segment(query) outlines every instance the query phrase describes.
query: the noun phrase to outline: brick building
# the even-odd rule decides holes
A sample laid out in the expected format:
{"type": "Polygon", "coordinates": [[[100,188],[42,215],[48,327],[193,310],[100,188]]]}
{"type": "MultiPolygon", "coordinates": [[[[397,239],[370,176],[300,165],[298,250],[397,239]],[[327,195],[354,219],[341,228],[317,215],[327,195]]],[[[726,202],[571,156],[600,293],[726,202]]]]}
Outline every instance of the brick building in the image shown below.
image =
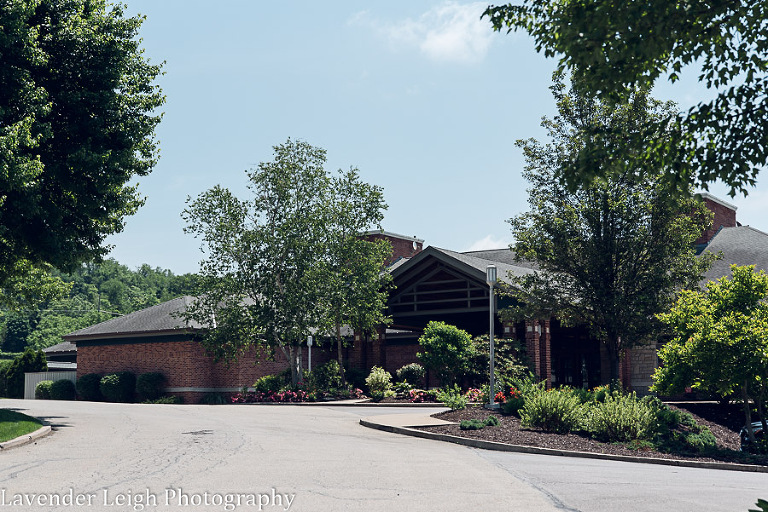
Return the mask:
{"type": "MultiPolygon", "coordinates": [[[[516,262],[509,248],[461,253],[435,247],[423,248],[424,240],[379,230],[366,233],[366,238],[387,240],[393,245],[393,253],[387,270],[391,273],[395,287],[388,300],[388,313],[393,323],[372,336],[354,335],[353,343],[344,351],[350,366],[366,370],[377,364],[392,372],[405,364],[417,361],[418,339],[429,320],[445,321],[476,335],[487,334],[489,325],[489,288],[485,281],[486,266],[496,265],[500,282],[508,282],[508,276],[534,272],[532,264],[516,262]]],[[[168,391],[183,395],[187,401],[194,402],[207,392],[234,392],[265,375],[280,372],[289,365],[279,350],[271,361],[254,351],[230,366],[213,362],[196,339],[196,335],[204,326],[189,324],[180,315],[194,297],[181,297],[168,302],[74,332],[64,337],[65,341],[76,344],[78,375],[128,370],[137,373],[160,371],[168,377],[168,391]]],[[[597,386],[610,372],[608,359],[603,345],[590,336],[586,327],[563,327],[555,317],[508,324],[496,321],[495,331],[501,344],[513,340],[524,345],[532,369],[550,385],[597,386]]],[[[758,269],[768,270],[768,234],[736,222],[736,207],[707,194],[702,194],[706,206],[716,214],[713,225],[697,242],[699,251],[721,252],[724,257],[713,265],[702,283],[730,274],[730,264],[755,264],[758,269]]],[[[620,370],[625,385],[640,391],[647,390],[657,363],[656,342],[626,351],[620,370]]],[[[312,362],[319,365],[333,356],[315,347],[312,362]]],[[[507,305],[503,299],[497,299],[496,310],[507,305]]]]}

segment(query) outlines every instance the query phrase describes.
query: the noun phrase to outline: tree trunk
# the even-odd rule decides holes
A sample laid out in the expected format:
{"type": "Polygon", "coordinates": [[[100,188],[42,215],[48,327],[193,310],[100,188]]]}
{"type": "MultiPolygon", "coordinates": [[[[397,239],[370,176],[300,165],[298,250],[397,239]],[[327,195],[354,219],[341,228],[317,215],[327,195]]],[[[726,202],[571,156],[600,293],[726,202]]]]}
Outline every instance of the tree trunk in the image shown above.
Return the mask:
{"type": "Polygon", "coordinates": [[[293,387],[298,386],[301,376],[301,348],[299,345],[292,343],[288,348],[289,362],[291,373],[291,382],[293,387]]]}
{"type": "Polygon", "coordinates": [[[756,442],[752,425],[751,417],[751,413],[749,405],[749,398],[747,392],[747,383],[745,382],[742,391],[742,396],[743,408],[745,415],[745,423],[749,439],[753,446],[756,442]]]}
{"type": "Polygon", "coordinates": [[[343,356],[343,341],[341,333],[341,324],[336,322],[337,351],[337,356],[342,385],[346,383],[345,376],[343,356]]]}

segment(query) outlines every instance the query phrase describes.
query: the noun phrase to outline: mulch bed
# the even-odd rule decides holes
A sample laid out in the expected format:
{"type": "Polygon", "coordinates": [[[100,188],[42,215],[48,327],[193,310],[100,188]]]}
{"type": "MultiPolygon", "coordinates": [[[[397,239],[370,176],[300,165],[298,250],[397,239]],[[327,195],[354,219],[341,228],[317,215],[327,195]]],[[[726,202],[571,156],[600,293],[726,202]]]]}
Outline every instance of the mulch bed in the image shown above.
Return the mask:
{"type": "MultiPolygon", "coordinates": [[[[653,450],[636,450],[619,443],[605,443],[577,434],[555,434],[522,427],[520,419],[513,416],[505,416],[499,413],[495,414],[501,421],[500,425],[479,430],[461,430],[458,424],[441,426],[422,427],[418,430],[509,444],[562,450],[669,459],[714,462],[733,462],[768,466],[768,456],[749,456],[739,451],[739,431],[744,422],[740,407],[732,405],[724,406],[714,403],[683,403],[669,406],[689,411],[699,424],[708,426],[717,440],[717,452],[701,455],[663,453],[653,450]]],[[[466,409],[435,414],[437,418],[458,423],[463,420],[474,419],[486,419],[491,412],[476,406],[471,406],[466,409]]]]}

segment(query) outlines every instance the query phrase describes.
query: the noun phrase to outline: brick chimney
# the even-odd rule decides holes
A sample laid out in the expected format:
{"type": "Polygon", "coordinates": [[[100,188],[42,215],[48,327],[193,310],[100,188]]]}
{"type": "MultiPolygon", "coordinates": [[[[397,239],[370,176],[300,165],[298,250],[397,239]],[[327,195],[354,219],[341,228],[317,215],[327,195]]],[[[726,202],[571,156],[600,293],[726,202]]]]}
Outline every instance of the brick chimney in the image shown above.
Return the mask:
{"type": "Polygon", "coordinates": [[[705,192],[698,193],[702,198],[707,208],[714,213],[712,225],[695,241],[695,246],[703,246],[709,243],[714,236],[724,227],[736,227],[738,224],[736,220],[736,213],[737,207],[705,192]]]}
{"type": "Polygon", "coordinates": [[[424,240],[413,237],[406,236],[381,230],[373,230],[363,234],[364,239],[373,241],[378,240],[385,240],[389,242],[393,249],[392,254],[385,262],[385,266],[388,266],[400,258],[411,258],[423,250],[423,246],[424,240]]]}

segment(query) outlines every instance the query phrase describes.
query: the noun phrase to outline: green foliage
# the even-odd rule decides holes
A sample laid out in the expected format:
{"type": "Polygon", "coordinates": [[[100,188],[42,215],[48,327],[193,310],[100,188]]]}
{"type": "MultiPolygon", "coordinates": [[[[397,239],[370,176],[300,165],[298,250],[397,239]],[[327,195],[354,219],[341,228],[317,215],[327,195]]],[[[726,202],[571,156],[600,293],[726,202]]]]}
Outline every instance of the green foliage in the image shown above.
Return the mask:
{"type": "Polygon", "coordinates": [[[24,394],[24,374],[28,372],[42,372],[47,370],[47,364],[45,356],[41,351],[34,351],[28,348],[23,354],[15,359],[11,365],[7,368],[5,373],[6,387],[6,396],[10,398],[23,398],[24,394]]]}
{"type": "MultiPolygon", "coordinates": [[[[524,352],[524,348],[518,341],[501,338],[495,340],[494,362],[497,388],[509,387],[513,381],[525,377],[530,371],[522,361],[521,356],[524,352]]],[[[488,334],[472,338],[471,354],[465,372],[465,378],[469,384],[478,386],[489,382],[489,373],[490,343],[488,334]]]]}
{"type": "Polygon", "coordinates": [[[654,315],[667,310],[675,291],[684,286],[695,286],[714,256],[696,257],[693,243],[711,222],[711,214],[689,194],[673,195],[660,177],[659,163],[637,158],[625,144],[627,135],[638,131],[644,119],[661,119],[672,108],[648,97],[645,92],[638,91],[627,104],[609,105],[574,91],[566,92],[562,79],[557,76],[552,89],[557,101],[559,116],[542,122],[552,140],[545,145],[533,139],[518,141],[526,160],[524,176],[529,182],[529,211],[510,219],[517,258],[538,263],[539,271],[513,278],[510,293],[515,305],[502,313],[502,317],[513,320],[556,316],[565,323],[584,323],[604,342],[611,362],[610,380],[618,379],[619,352],[658,333],[659,324],[654,315]],[[600,129],[615,135],[604,144],[621,157],[618,162],[597,162],[605,176],[599,181],[570,189],[563,183],[564,164],[578,157],[579,149],[592,143],[585,134],[588,128],[600,129]]]}
{"type": "Polygon", "coordinates": [[[486,427],[491,426],[497,426],[500,424],[500,420],[494,415],[489,415],[486,420],[475,419],[465,420],[460,421],[460,430],[479,430],[486,427]]]}
{"type": "Polygon", "coordinates": [[[53,385],[54,381],[50,380],[45,380],[40,382],[35,386],[35,390],[34,394],[36,399],[43,399],[47,400],[51,399],[51,389],[53,385]]]}
{"type": "Polygon", "coordinates": [[[381,286],[388,276],[381,271],[382,246],[360,242],[356,235],[378,224],[385,206],[380,188],[360,183],[356,169],[334,176],[325,171],[326,154],[324,149],[288,139],[285,143],[274,147],[274,161],[262,163],[248,173],[253,198],[241,201],[225,188],[216,187],[189,201],[183,215],[187,225],[185,231],[201,238],[209,256],[201,265],[203,295],[188,312],[188,317],[208,325],[215,314],[216,327],[207,331],[203,343],[217,359],[234,360],[255,343],[283,350],[288,357],[292,373],[292,385],[298,385],[301,367],[300,348],[309,333],[316,329],[338,331],[340,320],[367,329],[380,320],[384,297],[381,286]]]}
{"type": "Polygon", "coordinates": [[[747,512],[768,512],[768,501],[763,499],[757,499],[759,500],[756,502],[756,506],[760,509],[749,509],[749,511],[747,512]]]}
{"type": "MultiPolygon", "coordinates": [[[[560,57],[560,70],[567,68],[574,72],[574,82],[591,95],[595,94],[619,104],[625,102],[635,88],[651,89],[656,80],[664,76],[674,83],[684,67],[694,62],[700,70],[699,81],[717,94],[714,99],[702,102],[683,113],[671,112],[659,120],[647,120],[639,132],[626,134],[628,147],[649,160],[658,161],[665,174],[664,180],[685,190],[693,182],[706,190],[708,183],[721,180],[731,187],[731,195],[740,190],[745,194],[768,159],[768,125],[763,97],[767,82],[768,48],[764,42],[768,36],[768,4],[763,1],[735,2],[720,0],[705,3],[656,0],[649,2],[619,2],[612,0],[524,0],[516,5],[489,7],[486,11],[495,30],[525,30],[534,38],[537,50],[550,57],[560,57]]],[[[603,150],[600,139],[616,135],[594,127],[589,133],[594,143],[581,147],[578,157],[572,159],[566,177],[572,182],[586,182],[606,177],[605,169],[594,162],[621,160],[623,155],[603,150]]]]}
{"type": "Polygon", "coordinates": [[[74,400],[76,395],[76,390],[75,383],[68,379],[61,379],[54,382],[53,383],[50,390],[50,398],[54,400],[74,400]]]}
{"type": "Polygon", "coordinates": [[[259,378],[253,385],[255,392],[267,394],[267,393],[280,391],[290,383],[286,379],[284,374],[276,374],[274,375],[269,375],[259,378]]]}
{"type": "Polygon", "coordinates": [[[309,374],[307,381],[308,386],[313,389],[325,390],[336,389],[340,388],[344,386],[344,378],[341,369],[342,368],[336,360],[331,360],[314,368],[309,374]]]}
{"type": "Polygon", "coordinates": [[[452,387],[447,387],[442,389],[437,396],[438,401],[442,402],[452,410],[460,410],[466,408],[469,401],[469,399],[461,390],[457,384],[452,387]]]}
{"type": "Polygon", "coordinates": [[[81,400],[90,401],[98,401],[103,398],[100,389],[101,375],[94,373],[86,374],[77,379],[76,386],[77,395],[81,400]]]}
{"type": "MultiPolygon", "coordinates": [[[[762,271],[754,273],[754,266],[740,267],[732,265],[732,280],[725,277],[708,284],[705,292],[683,291],[669,313],[658,316],[673,332],[674,338],[659,350],[659,357],[663,363],[654,373],[652,390],[665,394],[678,393],[688,386],[698,390],[712,392],[722,397],[736,394],[743,402],[746,424],[752,424],[750,401],[760,405],[768,393],[768,384],[764,378],[768,373],[768,302],[768,276],[762,271]]],[[[758,415],[763,422],[766,418],[763,407],[758,407],[758,415]]]]}
{"type": "Polygon", "coordinates": [[[222,405],[228,403],[226,395],[219,393],[215,393],[206,393],[200,400],[200,404],[213,405],[222,405]]]}
{"type": "Polygon", "coordinates": [[[424,367],[417,363],[409,363],[396,370],[397,379],[402,382],[407,382],[413,385],[420,385],[426,374],[426,371],[424,367]]]}
{"type": "MultiPolygon", "coordinates": [[[[169,396],[164,396],[156,398],[152,400],[146,400],[141,403],[150,404],[183,404],[183,397],[176,395],[167,395],[169,396]]],[[[225,403],[225,401],[221,401],[220,403],[225,403]]]]}
{"type": "Polygon", "coordinates": [[[363,369],[359,368],[345,368],[345,379],[352,387],[362,389],[365,385],[365,378],[367,377],[367,373],[363,369]]]}
{"type": "Polygon", "coordinates": [[[380,367],[374,365],[365,381],[372,398],[375,393],[377,397],[380,393],[383,399],[383,393],[391,388],[391,374],[380,367]]]}
{"type": "Polygon", "coordinates": [[[454,384],[467,368],[467,362],[472,355],[472,338],[468,333],[454,326],[441,322],[430,321],[425,328],[419,342],[421,349],[417,356],[426,369],[434,373],[439,379],[443,386],[448,386],[454,384]]]}
{"type": "Polygon", "coordinates": [[[0,443],[2,443],[18,437],[32,433],[41,427],[41,422],[36,418],[28,416],[24,414],[6,409],[0,409],[0,443]]]}
{"type": "Polygon", "coordinates": [[[590,407],[587,419],[587,429],[593,437],[603,441],[612,442],[627,442],[637,440],[651,440],[656,432],[657,428],[657,410],[647,401],[639,399],[635,393],[627,394],[616,394],[607,396],[603,402],[596,402],[590,407]]]}
{"type": "Polygon", "coordinates": [[[46,262],[63,269],[108,253],[105,237],[122,230],[124,216],[133,214],[143,202],[132,179],[150,173],[158,154],[154,131],[162,115],[156,110],[165,101],[160,89],[152,83],[160,72],[160,66],[149,64],[139,45],[138,32],[142,17],[125,17],[121,6],[97,0],[45,0],[7,3],[0,12],[4,38],[0,39],[0,52],[3,56],[3,86],[0,96],[0,168],[5,169],[0,175],[0,286],[6,298],[15,289],[13,279],[21,273],[29,273],[19,266],[34,268],[46,262]]]}
{"type": "Polygon", "coordinates": [[[585,411],[578,396],[573,393],[571,389],[565,388],[546,390],[525,397],[525,404],[520,413],[523,426],[539,428],[547,432],[566,433],[582,428],[585,417],[585,411]]]}
{"type": "Polygon", "coordinates": [[[160,398],[164,392],[164,384],[166,380],[165,376],[159,372],[148,372],[139,375],[136,381],[136,390],[142,399],[150,401],[160,398]]]}
{"type": "Polygon", "coordinates": [[[196,294],[196,276],[189,274],[177,276],[169,271],[144,265],[134,271],[110,259],[99,263],[86,263],[66,275],[53,270],[50,278],[59,280],[66,289],[64,295],[46,298],[42,297],[23,312],[0,314],[0,338],[3,346],[10,344],[15,347],[41,349],[60,343],[63,335],[94,324],[184,295],[196,294]],[[110,294],[105,293],[105,283],[109,283],[110,294]]]}
{"type": "Polygon", "coordinates": [[[136,376],[131,372],[123,371],[106,375],[101,378],[99,389],[102,395],[107,401],[128,403],[132,402],[136,385],[136,376]]]}

